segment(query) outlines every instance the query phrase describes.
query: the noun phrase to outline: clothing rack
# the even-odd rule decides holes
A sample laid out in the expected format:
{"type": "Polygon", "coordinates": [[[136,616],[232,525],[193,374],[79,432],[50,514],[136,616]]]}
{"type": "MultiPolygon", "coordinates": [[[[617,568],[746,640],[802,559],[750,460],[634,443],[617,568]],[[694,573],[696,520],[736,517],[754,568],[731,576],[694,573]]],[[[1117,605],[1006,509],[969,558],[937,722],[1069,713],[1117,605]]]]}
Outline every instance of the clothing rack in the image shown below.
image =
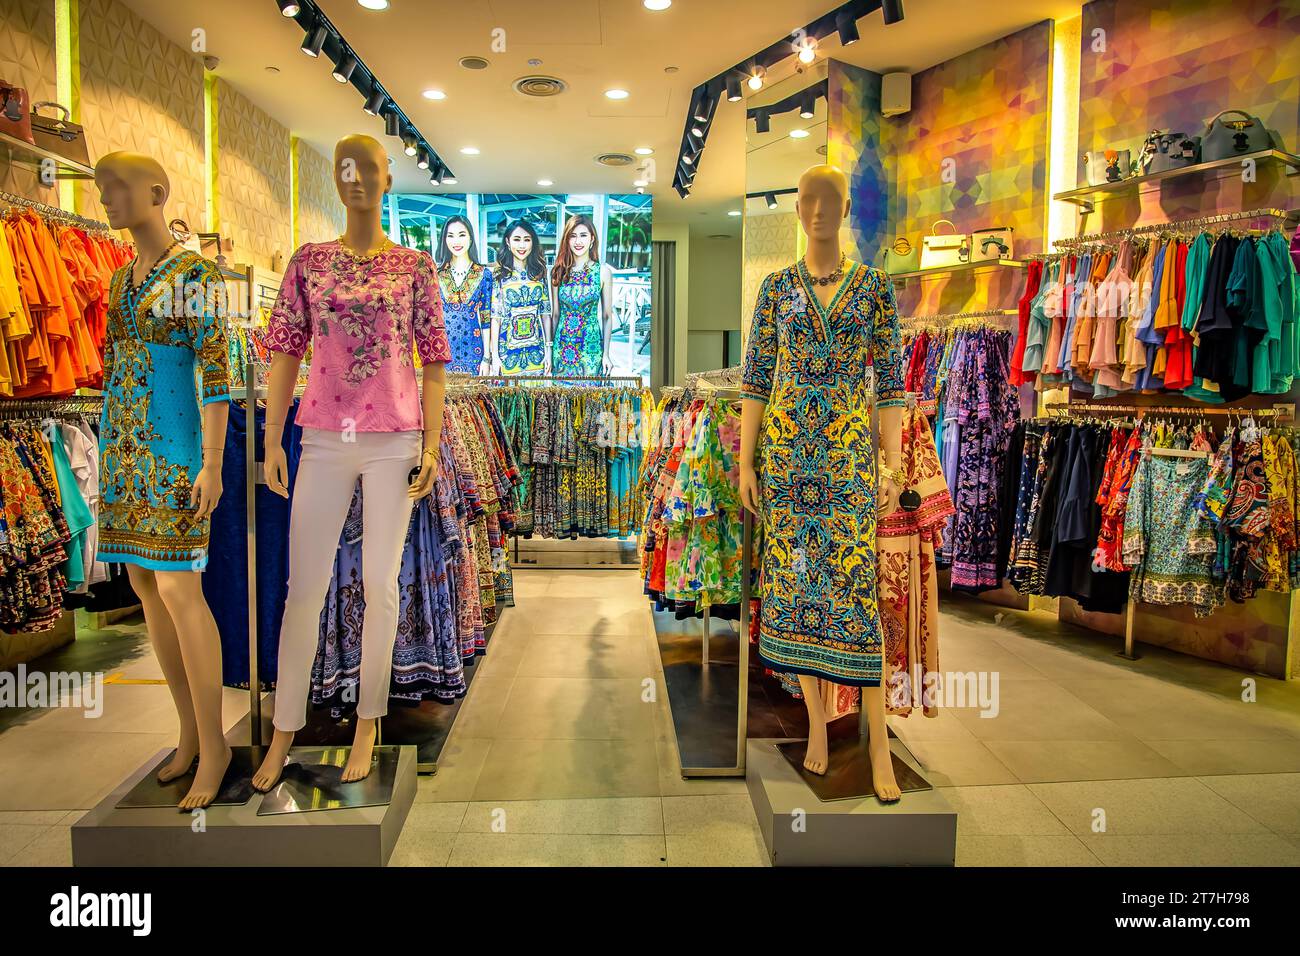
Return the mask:
{"type": "Polygon", "coordinates": [[[53,206],[0,190],[0,200],[12,206],[18,206],[33,209],[45,218],[54,219],[65,224],[98,231],[111,232],[111,227],[106,223],[77,215],[53,206]]]}
{"type": "Polygon", "coordinates": [[[1295,419],[1295,405],[1283,403],[1262,407],[1188,406],[1053,402],[1044,406],[1048,412],[1058,411],[1066,413],[1142,415],[1140,414],[1179,415],[1193,417],[1210,415],[1219,416],[1272,418],[1276,421],[1295,419]]]}
{"type": "MultiPolygon", "coordinates": [[[[984,310],[979,311],[945,314],[918,315],[908,316],[900,319],[900,326],[908,328],[937,328],[961,327],[967,323],[972,323],[979,319],[979,324],[988,325],[987,319],[996,318],[1000,319],[1018,315],[1017,310],[984,310]]],[[[1002,323],[990,323],[997,327],[1002,327],[1002,323]]]]}
{"type": "Polygon", "coordinates": [[[736,365],[720,369],[689,373],[686,376],[687,387],[703,384],[725,387],[738,387],[742,384],[743,366],[736,365]]]}
{"type": "Polygon", "coordinates": [[[86,395],[57,398],[34,398],[0,399],[0,419],[36,419],[55,416],[77,416],[98,414],[102,411],[104,399],[102,395],[86,395]]]}
{"type": "MultiPolygon", "coordinates": [[[[1143,235],[1186,231],[1229,222],[1269,219],[1278,220],[1273,228],[1277,228],[1287,221],[1300,215],[1300,210],[1289,211],[1274,207],[1270,207],[1178,220],[1173,220],[1109,232],[1089,234],[1054,241],[1053,245],[1066,251],[1089,245],[1119,241],[1143,235]]],[[[1061,253],[1025,257],[1047,260],[1058,257],[1061,253]]]]}
{"type": "Polygon", "coordinates": [[[560,376],[537,374],[527,374],[496,376],[479,376],[466,373],[449,373],[447,377],[447,385],[466,385],[507,384],[523,381],[563,383],[571,382],[576,383],[605,384],[626,383],[640,385],[644,383],[640,376],[560,376]]]}

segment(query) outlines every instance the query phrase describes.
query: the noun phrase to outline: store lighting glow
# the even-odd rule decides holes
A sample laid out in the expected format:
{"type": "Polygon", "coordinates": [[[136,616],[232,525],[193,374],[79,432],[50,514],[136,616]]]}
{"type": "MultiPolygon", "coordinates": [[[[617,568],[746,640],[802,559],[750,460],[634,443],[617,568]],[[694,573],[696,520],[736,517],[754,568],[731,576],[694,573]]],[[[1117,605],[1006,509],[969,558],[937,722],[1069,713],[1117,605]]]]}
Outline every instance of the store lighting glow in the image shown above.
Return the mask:
{"type": "Polygon", "coordinates": [[[643,0],[643,6],[647,9],[653,11],[662,11],[667,9],[672,5],[672,0],[643,0]]]}
{"type": "Polygon", "coordinates": [[[763,85],[763,75],[761,69],[750,75],[746,83],[752,91],[760,91],[763,85]]]}
{"type": "Polygon", "coordinates": [[[437,101],[446,100],[446,94],[444,91],[437,89],[427,89],[422,92],[422,96],[427,99],[437,101]]]}
{"type": "Polygon", "coordinates": [[[645,156],[653,155],[654,151],[651,147],[637,147],[634,151],[636,155],[645,156]]]}
{"type": "Polygon", "coordinates": [[[814,62],[816,58],[817,41],[811,37],[806,37],[799,48],[798,58],[801,63],[810,64],[814,62]]]}
{"type": "Polygon", "coordinates": [[[643,187],[648,185],[648,180],[642,178],[634,181],[633,185],[637,187],[643,187]]]}
{"type": "Polygon", "coordinates": [[[799,139],[806,138],[811,134],[805,129],[797,128],[791,130],[789,134],[791,138],[799,139]]]}
{"type": "Polygon", "coordinates": [[[389,6],[389,0],[357,0],[359,5],[366,9],[377,11],[386,10],[389,6]]]}
{"type": "Polygon", "coordinates": [[[324,24],[318,24],[308,32],[301,46],[302,52],[314,58],[318,57],[328,35],[328,31],[324,24]]]}
{"type": "Polygon", "coordinates": [[[385,103],[385,97],[383,93],[380,89],[374,88],[367,99],[363,109],[368,114],[378,116],[385,103]]]}
{"type": "Polygon", "coordinates": [[[541,179],[537,181],[537,185],[541,187],[549,187],[553,186],[553,181],[548,179],[541,179]]]}
{"type": "Polygon", "coordinates": [[[704,138],[705,130],[702,124],[697,126],[692,127],[690,131],[692,136],[698,139],[704,138]]]}
{"type": "Polygon", "coordinates": [[[442,180],[442,185],[455,185],[459,182],[454,176],[445,176],[442,180]]]}
{"type": "Polygon", "coordinates": [[[292,18],[297,16],[301,9],[300,4],[292,0],[277,0],[281,15],[287,18],[292,18]]]}
{"type": "Polygon", "coordinates": [[[732,217],[738,217],[742,215],[742,210],[729,210],[727,214],[732,217]]]}
{"type": "Polygon", "coordinates": [[[428,151],[423,148],[419,149],[419,159],[417,163],[418,168],[423,169],[428,169],[430,165],[430,157],[428,151]]]}
{"type": "Polygon", "coordinates": [[[708,124],[713,110],[714,104],[711,98],[706,95],[701,98],[693,115],[694,120],[699,124],[708,124]]]}
{"type": "Polygon", "coordinates": [[[404,153],[409,156],[415,156],[418,151],[417,141],[413,134],[407,133],[402,138],[404,146],[404,153]]]}
{"type": "Polygon", "coordinates": [[[613,88],[605,91],[604,95],[611,100],[622,100],[628,98],[630,94],[627,90],[619,88],[613,88]]]}
{"type": "Polygon", "coordinates": [[[350,53],[343,51],[332,73],[333,78],[338,82],[342,84],[348,83],[357,64],[354,56],[350,53]]]}
{"type": "Polygon", "coordinates": [[[465,155],[479,155],[480,151],[479,148],[472,146],[461,147],[460,152],[465,155]]]}

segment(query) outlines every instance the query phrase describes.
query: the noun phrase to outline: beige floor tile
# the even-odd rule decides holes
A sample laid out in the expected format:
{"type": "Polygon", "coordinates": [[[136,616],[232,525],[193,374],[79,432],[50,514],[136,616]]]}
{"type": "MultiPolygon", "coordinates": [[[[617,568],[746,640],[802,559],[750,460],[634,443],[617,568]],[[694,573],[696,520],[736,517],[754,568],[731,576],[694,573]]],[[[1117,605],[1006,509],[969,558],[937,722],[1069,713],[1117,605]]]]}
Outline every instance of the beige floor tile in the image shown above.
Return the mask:
{"type": "Polygon", "coordinates": [[[1285,738],[1290,736],[1287,717],[1255,704],[1249,704],[1201,691],[1176,686],[1157,680],[1144,678],[1140,681],[1072,680],[1060,682],[1062,687],[1132,735],[1144,740],[1177,739],[1219,740],[1285,738]]]}
{"type": "Polygon", "coordinates": [[[1270,773],[1300,773],[1300,742],[1277,738],[1261,740],[1147,740],[1147,746],[1159,753],[1186,773],[1196,775],[1270,773]]]}
{"type": "Polygon", "coordinates": [[[603,867],[618,866],[663,866],[666,853],[664,836],[579,835],[491,833],[458,833],[448,866],[503,866],[562,867],[587,866],[603,867]]]}
{"type": "Polygon", "coordinates": [[[175,745],[174,734],[78,732],[44,733],[27,726],[0,736],[0,810],[72,809],[92,807],[158,751],[175,745]]]}
{"type": "Polygon", "coordinates": [[[633,678],[640,680],[657,676],[658,669],[650,661],[644,641],[635,635],[608,635],[584,636],[539,634],[528,643],[516,672],[519,677],[587,678],[592,679],[633,678]]]}
{"type": "Polygon", "coordinates": [[[454,733],[460,736],[490,738],[494,736],[514,682],[513,677],[497,676],[486,673],[476,675],[469,688],[454,723],[454,733]]]}
{"type": "Polygon", "coordinates": [[[519,676],[515,680],[495,731],[496,739],[532,738],[638,740],[650,748],[655,732],[655,705],[642,699],[643,687],[640,679],[623,678],[617,679],[541,678],[519,676]]]}
{"type": "Polygon", "coordinates": [[[474,791],[473,800],[481,802],[628,796],[657,796],[659,792],[658,767],[652,740],[632,746],[628,740],[499,739],[493,742],[474,791]]]}
{"type": "Polygon", "coordinates": [[[446,865],[451,855],[456,839],[456,833],[424,829],[413,829],[408,826],[400,835],[388,865],[392,867],[441,867],[446,865]]]}
{"type": "Polygon", "coordinates": [[[733,824],[688,834],[670,834],[666,836],[667,862],[670,867],[766,867],[771,865],[760,831],[757,826],[733,824]]]}
{"type": "Polygon", "coordinates": [[[12,858],[52,827],[45,825],[26,825],[5,823],[0,825],[0,865],[9,865],[12,858]]]}
{"type": "Polygon", "coordinates": [[[1278,834],[1300,832],[1300,773],[1261,774],[1199,777],[1200,781],[1221,796],[1278,834]]]}
{"type": "Polygon", "coordinates": [[[546,593],[547,599],[586,598],[590,597],[603,598],[616,597],[620,599],[629,598],[637,599],[648,608],[650,604],[643,592],[642,585],[637,574],[625,571],[594,570],[590,571],[556,571],[551,573],[551,583],[546,593]]]}
{"type": "Polygon", "coordinates": [[[974,708],[954,708],[953,713],[974,736],[982,740],[1116,740],[1130,738],[1130,734],[1056,683],[1043,680],[1002,680],[999,685],[996,715],[984,717],[974,708]]]}
{"type": "Polygon", "coordinates": [[[42,831],[39,836],[16,853],[4,865],[15,867],[71,867],[73,862],[72,857],[70,826],[54,826],[42,831]]]}
{"type": "Polygon", "coordinates": [[[993,836],[1011,835],[1030,836],[1064,836],[1070,833],[1064,824],[1024,785],[1000,785],[993,786],[938,788],[958,813],[958,832],[970,835],[993,836]]]}
{"type": "Polygon", "coordinates": [[[661,835],[664,831],[663,811],[658,797],[637,797],[615,798],[605,797],[590,799],[536,800],[471,803],[460,828],[462,832],[523,834],[558,834],[661,835]]]}
{"type": "Polygon", "coordinates": [[[1085,845],[1107,866],[1137,867],[1144,866],[1238,866],[1247,867],[1270,866],[1300,866],[1300,847],[1276,834],[1226,834],[1209,831],[1195,834],[1121,835],[1090,836],[1084,838],[1085,845]]]}
{"type": "Polygon", "coordinates": [[[445,833],[454,833],[459,831],[468,806],[467,802],[436,802],[418,801],[412,806],[404,825],[404,830],[424,830],[445,833]]]}
{"type": "Polygon", "coordinates": [[[1055,644],[1003,629],[990,634],[990,639],[1035,668],[1043,677],[1054,680],[1087,679],[1121,680],[1142,677],[1142,672],[1134,668],[1133,662],[1116,657],[1120,644],[1111,647],[1101,646],[1091,640],[1068,644],[1055,644]]]}
{"type": "Polygon", "coordinates": [[[670,725],[668,729],[660,728],[655,742],[659,773],[659,793],[664,796],[690,796],[747,793],[744,777],[711,777],[683,778],[681,774],[680,761],[670,725]]]}
{"type": "Polygon", "coordinates": [[[553,574],[541,571],[517,569],[513,573],[513,587],[517,606],[521,603],[521,599],[528,598],[536,598],[545,596],[553,580],[553,574]]]}
{"type": "Polygon", "coordinates": [[[1040,741],[988,740],[987,747],[1022,783],[1181,776],[1187,773],[1146,744],[1137,740],[1099,741],[1040,741]]]}
{"type": "Polygon", "coordinates": [[[1074,834],[1092,836],[1096,820],[1104,822],[1106,836],[1195,834],[1199,833],[1244,834],[1265,832],[1264,826],[1195,778],[1183,778],[1030,784],[1029,788],[1074,834]]]}
{"type": "Polygon", "coordinates": [[[1042,680],[1047,676],[1025,659],[995,641],[986,638],[962,643],[954,648],[945,633],[942,637],[941,671],[945,673],[952,672],[997,672],[1002,680],[1042,680]]]}
{"type": "Polygon", "coordinates": [[[0,811],[0,825],[13,825],[47,827],[59,824],[69,815],[69,811],[60,809],[52,810],[22,811],[0,811]]]}
{"type": "Polygon", "coordinates": [[[420,775],[417,782],[416,802],[466,802],[472,796],[484,763],[492,746],[492,740],[468,737],[453,730],[439,757],[436,774],[420,775]]]}
{"type": "Polygon", "coordinates": [[[494,635],[485,654],[476,658],[474,666],[479,672],[473,676],[475,681],[480,677],[490,677],[511,680],[516,676],[518,669],[527,649],[531,635],[519,632],[509,638],[498,640],[494,635]]]}
{"type": "Polygon", "coordinates": [[[527,621],[521,621],[521,615],[516,615],[511,626],[523,628],[537,634],[588,635],[642,634],[650,621],[650,611],[645,599],[621,598],[575,598],[558,601],[548,601],[545,607],[530,615],[527,621]]]}
{"type": "Polygon", "coordinates": [[[673,835],[690,835],[703,834],[715,829],[739,826],[754,827],[758,825],[754,809],[747,793],[731,794],[663,797],[664,832],[673,835]]]}
{"type": "Polygon", "coordinates": [[[1017,777],[995,754],[990,746],[973,738],[969,740],[948,741],[938,740],[906,740],[907,748],[923,767],[930,784],[943,787],[1012,784],[1019,782],[1017,777]]]}
{"type": "Polygon", "coordinates": [[[892,717],[888,718],[889,725],[898,737],[906,742],[917,741],[962,741],[973,742],[978,739],[957,716],[953,710],[941,709],[934,718],[911,716],[906,718],[892,717]]]}
{"type": "Polygon", "coordinates": [[[966,867],[1007,867],[1018,866],[1041,867],[1095,867],[1103,865],[1075,835],[981,835],[964,833],[959,821],[957,841],[956,865],[966,867]]]}

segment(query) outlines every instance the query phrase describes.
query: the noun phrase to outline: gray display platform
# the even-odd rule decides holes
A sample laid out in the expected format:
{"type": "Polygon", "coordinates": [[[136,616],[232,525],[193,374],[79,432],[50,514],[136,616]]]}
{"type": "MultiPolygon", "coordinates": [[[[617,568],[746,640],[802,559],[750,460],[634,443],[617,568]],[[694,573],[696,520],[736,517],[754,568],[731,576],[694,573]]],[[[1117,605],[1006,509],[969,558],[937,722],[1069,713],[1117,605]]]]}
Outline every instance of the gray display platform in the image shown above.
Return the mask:
{"type": "MultiPolygon", "coordinates": [[[[885,806],[874,797],[820,801],[777,747],[790,741],[783,739],[750,739],[747,749],[746,782],[771,861],[776,866],[952,866],[955,861],[957,814],[940,791],[932,789],[904,794],[900,802],[885,806]]],[[[891,739],[892,754],[922,776],[924,772],[899,739],[891,739]]]]}
{"type": "Polygon", "coordinates": [[[375,748],[397,753],[390,804],[259,816],[264,797],[257,793],[244,805],[209,807],[201,816],[174,808],[119,808],[117,804],[141,782],[171,750],[160,751],[71,827],[74,866],[382,866],[388,862],[416,795],[416,751],[414,746],[375,748]]]}

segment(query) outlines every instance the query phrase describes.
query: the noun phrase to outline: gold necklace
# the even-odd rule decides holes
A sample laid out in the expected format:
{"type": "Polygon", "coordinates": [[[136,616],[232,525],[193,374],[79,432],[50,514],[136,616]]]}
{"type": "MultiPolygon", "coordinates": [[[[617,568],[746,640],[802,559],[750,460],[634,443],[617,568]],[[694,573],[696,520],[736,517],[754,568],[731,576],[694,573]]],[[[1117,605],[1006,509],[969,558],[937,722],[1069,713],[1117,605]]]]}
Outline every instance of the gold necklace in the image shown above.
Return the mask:
{"type": "Polygon", "coordinates": [[[831,273],[823,277],[818,277],[813,275],[807,266],[806,259],[803,260],[804,268],[812,282],[817,285],[826,286],[839,281],[843,277],[847,259],[846,254],[842,253],[837,268],[831,273]]]}
{"type": "Polygon", "coordinates": [[[360,253],[352,249],[345,240],[344,236],[340,235],[337,240],[343,252],[355,261],[368,261],[381,254],[389,248],[395,245],[386,235],[377,247],[364,253],[360,253]]]}

